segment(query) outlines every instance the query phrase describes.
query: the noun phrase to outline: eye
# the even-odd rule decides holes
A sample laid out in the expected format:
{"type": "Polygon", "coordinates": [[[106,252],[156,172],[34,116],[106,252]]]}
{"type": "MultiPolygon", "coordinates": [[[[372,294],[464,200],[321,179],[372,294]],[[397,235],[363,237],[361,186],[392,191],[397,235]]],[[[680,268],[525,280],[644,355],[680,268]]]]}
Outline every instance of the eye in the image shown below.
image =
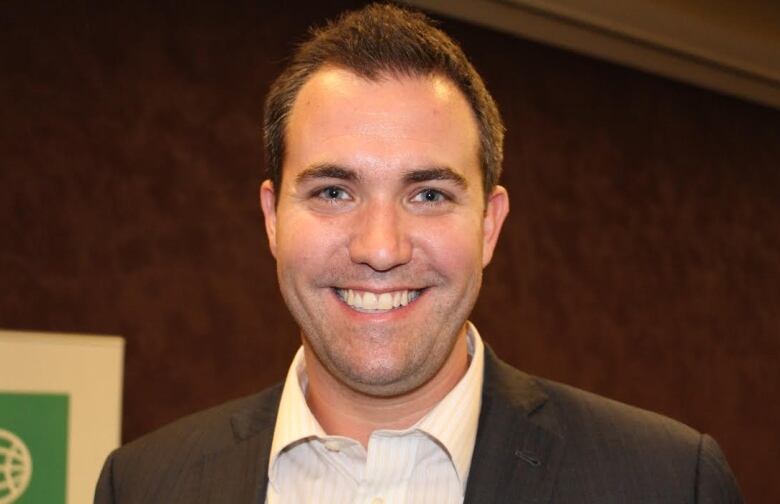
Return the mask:
{"type": "Polygon", "coordinates": [[[438,203],[446,201],[449,199],[445,194],[438,190],[428,188],[421,191],[414,195],[412,201],[416,202],[427,203],[438,203]]]}
{"type": "Polygon", "coordinates": [[[330,186],[316,192],[315,196],[325,200],[346,200],[350,199],[349,194],[343,189],[339,187],[335,186],[330,186]]]}

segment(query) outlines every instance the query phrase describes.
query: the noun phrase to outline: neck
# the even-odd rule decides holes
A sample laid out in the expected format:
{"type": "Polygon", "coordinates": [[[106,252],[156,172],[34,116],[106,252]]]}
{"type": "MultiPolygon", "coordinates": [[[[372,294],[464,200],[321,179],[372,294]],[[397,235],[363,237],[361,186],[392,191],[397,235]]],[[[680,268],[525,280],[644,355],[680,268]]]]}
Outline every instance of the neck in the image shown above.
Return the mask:
{"type": "Polygon", "coordinates": [[[330,374],[305,344],[304,348],[309,385],[307,393],[307,402],[312,412],[327,434],[347,437],[357,440],[366,448],[371,434],[376,430],[382,429],[399,430],[407,429],[416,423],[447,395],[463,376],[468,368],[468,355],[465,326],[463,327],[449,356],[436,374],[420,387],[402,395],[390,397],[381,397],[366,395],[351,389],[330,374]]]}

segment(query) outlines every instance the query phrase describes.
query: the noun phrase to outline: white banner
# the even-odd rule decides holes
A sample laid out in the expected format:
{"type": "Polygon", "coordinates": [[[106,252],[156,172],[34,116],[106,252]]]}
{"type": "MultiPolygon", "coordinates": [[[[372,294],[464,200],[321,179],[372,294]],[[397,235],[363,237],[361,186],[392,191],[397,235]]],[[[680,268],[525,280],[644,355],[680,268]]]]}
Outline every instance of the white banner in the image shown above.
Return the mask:
{"type": "Polygon", "coordinates": [[[103,463],[109,452],[120,444],[124,340],[115,336],[92,336],[0,330],[0,504],[48,503],[78,504],[92,502],[96,482],[103,463]]]}

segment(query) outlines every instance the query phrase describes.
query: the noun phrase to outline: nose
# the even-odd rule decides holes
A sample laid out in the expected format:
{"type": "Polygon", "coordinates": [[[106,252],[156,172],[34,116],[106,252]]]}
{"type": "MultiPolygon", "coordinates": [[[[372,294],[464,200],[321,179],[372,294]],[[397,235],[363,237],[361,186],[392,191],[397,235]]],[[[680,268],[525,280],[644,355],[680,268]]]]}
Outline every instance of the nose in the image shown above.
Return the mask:
{"type": "Polygon", "coordinates": [[[356,215],[352,237],[349,246],[350,259],[355,263],[368,265],[376,271],[387,271],[411,261],[412,248],[402,213],[394,204],[388,202],[368,205],[356,215]]]}

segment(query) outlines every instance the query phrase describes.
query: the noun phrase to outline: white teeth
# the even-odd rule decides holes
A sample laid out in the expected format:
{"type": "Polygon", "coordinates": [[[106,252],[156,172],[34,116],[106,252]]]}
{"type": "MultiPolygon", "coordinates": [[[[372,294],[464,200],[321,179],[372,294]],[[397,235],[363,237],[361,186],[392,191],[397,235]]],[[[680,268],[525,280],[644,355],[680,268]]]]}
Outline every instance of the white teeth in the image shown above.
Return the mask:
{"type": "Polygon", "coordinates": [[[410,291],[406,290],[377,294],[367,291],[355,291],[351,289],[335,289],[340,298],[350,306],[359,310],[372,311],[372,312],[385,311],[405,306],[415,299],[421,294],[419,290],[410,291]]]}
{"type": "Polygon", "coordinates": [[[362,308],[364,309],[373,310],[378,308],[377,304],[377,297],[374,293],[370,292],[365,292],[362,297],[362,308]]]}
{"type": "Polygon", "coordinates": [[[393,294],[389,293],[383,293],[379,296],[378,303],[378,309],[383,310],[388,310],[393,308],[393,294]]]}

